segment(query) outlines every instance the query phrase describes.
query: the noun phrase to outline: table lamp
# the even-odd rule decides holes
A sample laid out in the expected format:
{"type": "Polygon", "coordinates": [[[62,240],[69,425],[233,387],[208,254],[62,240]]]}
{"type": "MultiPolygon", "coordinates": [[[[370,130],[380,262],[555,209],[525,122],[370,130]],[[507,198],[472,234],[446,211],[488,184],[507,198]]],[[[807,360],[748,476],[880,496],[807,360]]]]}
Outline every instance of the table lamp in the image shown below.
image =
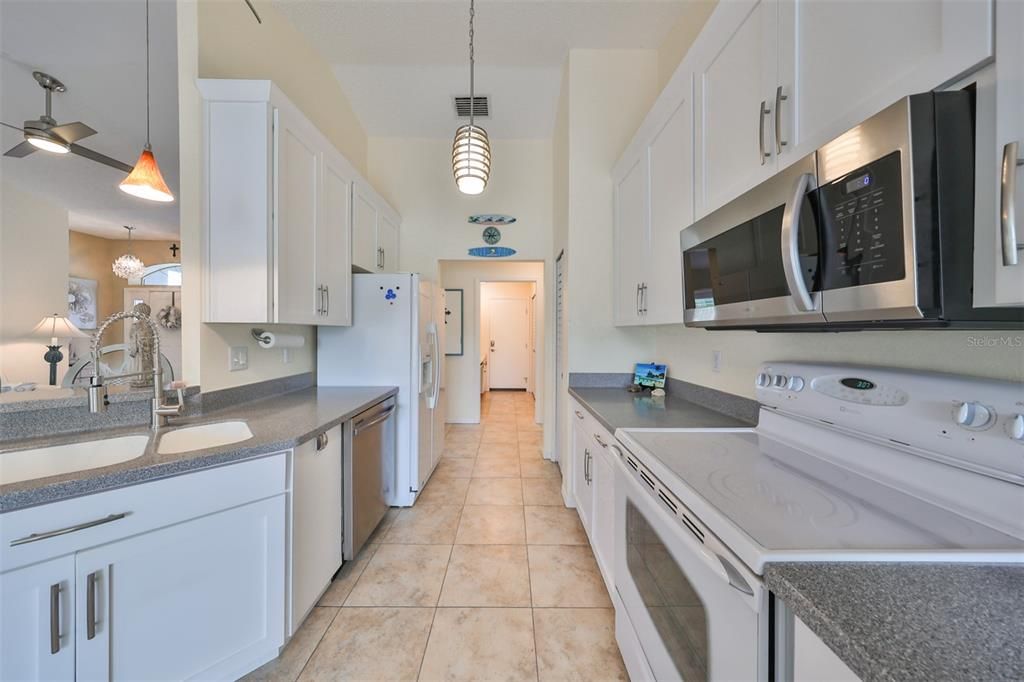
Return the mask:
{"type": "Polygon", "coordinates": [[[64,357],[60,350],[59,338],[89,338],[89,335],[81,331],[65,316],[55,313],[43,318],[30,333],[32,337],[49,338],[48,350],[44,355],[44,361],[50,364],[49,385],[56,386],[57,365],[64,357]]]}

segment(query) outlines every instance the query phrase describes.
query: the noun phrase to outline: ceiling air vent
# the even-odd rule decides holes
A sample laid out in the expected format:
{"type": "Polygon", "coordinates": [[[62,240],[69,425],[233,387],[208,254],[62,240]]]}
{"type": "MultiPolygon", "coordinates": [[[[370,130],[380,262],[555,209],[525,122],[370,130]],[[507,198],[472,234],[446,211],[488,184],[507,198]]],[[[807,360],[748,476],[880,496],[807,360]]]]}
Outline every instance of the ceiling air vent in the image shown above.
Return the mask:
{"type": "MultiPolygon", "coordinates": [[[[473,99],[473,112],[475,117],[489,117],[489,101],[487,96],[475,96],[473,99]]],[[[463,118],[469,118],[470,114],[470,96],[455,96],[454,101],[455,109],[458,117],[463,118]]]]}

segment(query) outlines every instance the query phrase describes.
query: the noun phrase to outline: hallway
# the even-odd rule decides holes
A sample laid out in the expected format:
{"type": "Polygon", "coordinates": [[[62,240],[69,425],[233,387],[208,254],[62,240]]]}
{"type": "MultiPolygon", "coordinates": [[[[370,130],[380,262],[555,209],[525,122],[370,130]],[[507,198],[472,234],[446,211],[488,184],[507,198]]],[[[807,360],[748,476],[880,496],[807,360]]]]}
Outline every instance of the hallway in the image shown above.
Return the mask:
{"type": "Polygon", "coordinates": [[[526,392],[488,392],[481,402],[481,425],[448,425],[445,454],[414,507],[391,510],[356,561],[347,563],[280,658],[255,671],[248,679],[287,680],[486,680],[627,679],[614,637],[614,611],[577,513],[562,504],[560,468],[542,457],[543,428],[533,422],[534,398],[526,392]]]}

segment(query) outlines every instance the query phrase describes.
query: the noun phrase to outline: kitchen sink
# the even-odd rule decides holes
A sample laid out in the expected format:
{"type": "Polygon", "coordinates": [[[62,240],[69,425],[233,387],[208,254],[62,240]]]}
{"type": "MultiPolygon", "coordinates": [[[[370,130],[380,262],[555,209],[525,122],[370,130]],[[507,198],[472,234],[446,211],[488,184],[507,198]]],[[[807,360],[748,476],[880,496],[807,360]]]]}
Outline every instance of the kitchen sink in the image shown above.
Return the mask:
{"type": "Polygon", "coordinates": [[[108,466],[137,458],[143,454],[149,440],[149,435],[132,435],[126,436],[0,453],[0,485],[108,466]]]}
{"type": "Polygon", "coordinates": [[[173,454],[222,446],[244,441],[254,436],[245,421],[226,421],[180,428],[166,432],[161,436],[157,449],[158,454],[173,454]]]}

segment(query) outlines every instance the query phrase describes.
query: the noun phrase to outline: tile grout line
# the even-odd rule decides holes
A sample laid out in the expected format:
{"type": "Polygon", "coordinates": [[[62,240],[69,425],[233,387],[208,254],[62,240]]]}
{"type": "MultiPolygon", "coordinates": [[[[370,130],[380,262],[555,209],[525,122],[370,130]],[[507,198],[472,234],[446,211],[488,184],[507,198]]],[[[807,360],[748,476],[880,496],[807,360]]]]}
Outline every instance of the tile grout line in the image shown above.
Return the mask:
{"type": "MultiPolygon", "coordinates": [[[[341,607],[336,607],[335,613],[308,656],[299,671],[294,678],[293,682],[296,682],[301,679],[302,675],[317,652],[326,635],[333,623],[341,613],[341,607]]],[[[297,629],[292,639],[299,633],[297,629]]],[[[314,606],[314,608],[323,608],[319,607],[314,606]]],[[[283,649],[279,656],[283,653],[283,649]]]]}

